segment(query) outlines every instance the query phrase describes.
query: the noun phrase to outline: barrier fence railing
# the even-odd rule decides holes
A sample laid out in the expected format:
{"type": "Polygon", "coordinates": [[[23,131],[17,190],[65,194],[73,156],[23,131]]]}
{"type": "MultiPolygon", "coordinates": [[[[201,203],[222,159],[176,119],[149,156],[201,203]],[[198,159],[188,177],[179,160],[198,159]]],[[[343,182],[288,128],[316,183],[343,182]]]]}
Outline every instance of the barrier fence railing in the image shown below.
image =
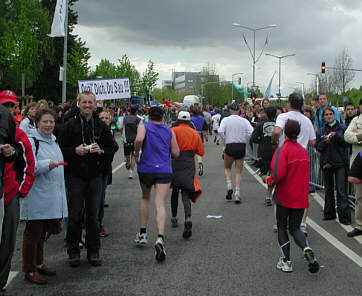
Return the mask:
{"type": "MultiPolygon", "coordinates": [[[[308,147],[308,151],[310,162],[310,183],[314,185],[316,187],[320,189],[324,189],[324,185],[323,172],[322,168],[320,166],[320,156],[318,152],[316,151],[314,147],[308,147]]],[[[354,185],[346,181],[347,183],[347,191],[350,207],[354,210],[355,206],[354,187],[354,185]]]]}

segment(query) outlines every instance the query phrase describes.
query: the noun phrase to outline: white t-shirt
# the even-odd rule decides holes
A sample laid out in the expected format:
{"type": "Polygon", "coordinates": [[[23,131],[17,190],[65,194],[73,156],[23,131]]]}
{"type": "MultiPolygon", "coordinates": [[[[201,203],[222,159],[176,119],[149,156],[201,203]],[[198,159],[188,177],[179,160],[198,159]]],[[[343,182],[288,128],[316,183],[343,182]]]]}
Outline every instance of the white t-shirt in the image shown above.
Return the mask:
{"type": "Polygon", "coordinates": [[[250,139],[251,135],[253,131],[253,128],[248,120],[237,115],[231,115],[222,119],[218,132],[225,142],[225,144],[234,143],[248,143],[250,139]]]}
{"type": "Polygon", "coordinates": [[[297,111],[288,111],[290,112],[280,114],[277,118],[275,126],[281,128],[282,132],[279,139],[279,147],[281,147],[285,141],[284,128],[287,121],[288,120],[295,120],[299,122],[301,128],[299,136],[298,134],[297,142],[302,145],[305,149],[307,149],[308,143],[310,140],[315,140],[316,136],[315,131],[311,122],[310,119],[301,113],[297,111]]]}
{"type": "Polygon", "coordinates": [[[121,137],[123,142],[126,143],[125,130],[124,125],[123,127],[124,116],[120,116],[118,119],[117,124],[118,129],[122,129],[122,135],[121,137]]]}
{"type": "Polygon", "coordinates": [[[213,130],[218,130],[221,116],[220,114],[216,114],[212,116],[212,122],[213,130]]]}

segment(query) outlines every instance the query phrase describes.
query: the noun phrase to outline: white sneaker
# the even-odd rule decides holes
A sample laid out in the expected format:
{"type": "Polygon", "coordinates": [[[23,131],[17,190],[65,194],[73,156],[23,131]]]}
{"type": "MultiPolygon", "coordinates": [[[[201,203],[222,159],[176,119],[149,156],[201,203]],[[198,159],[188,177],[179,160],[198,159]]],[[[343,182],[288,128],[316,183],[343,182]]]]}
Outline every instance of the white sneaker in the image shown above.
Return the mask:
{"type": "Polygon", "coordinates": [[[240,204],[241,203],[240,192],[241,191],[236,191],[235,194],[235,202],[236,204],[240,204]]]}
{"type": "Polygon", "coordinates": [[[130,170],[129,171],[128,179],[133,179],[133,172],[134,171],[130,170]]]}
{"type": "Polygon", "coordinates": [[[164,242],[162,238],[160,237],[158,237],[155,244],[155,248],[156,252],[155,253],[155,257],[158,262],[161,262],[165,260],[166,256],[165,248],[164,246],[164,242]]]}
{"type": "Polygon", "coordinates": [[[277,269],[282,270],[284,272],[292,272],[293,270],[292,265],[292,261],[289,260],[287,261],[282,260],[285,258],[281,257],[280,257],[278,262],[277,265],[277,269]]]}
{"type": "Polygon", "coordinates": [[[136,235],[135,243],[138,245],[142,246],[146,245],[148,241],[147,240],[147,233],[142,233],[144,234],[138,233],[136,235]]]}

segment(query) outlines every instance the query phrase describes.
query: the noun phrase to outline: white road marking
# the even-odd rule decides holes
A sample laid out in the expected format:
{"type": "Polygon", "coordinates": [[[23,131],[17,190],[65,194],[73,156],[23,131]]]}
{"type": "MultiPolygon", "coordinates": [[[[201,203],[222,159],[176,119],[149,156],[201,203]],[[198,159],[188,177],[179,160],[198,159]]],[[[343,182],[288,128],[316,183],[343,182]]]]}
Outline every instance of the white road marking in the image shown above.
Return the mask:
{"type": "Polygon", "coordinates": [[[9,275],[7,283],[5,287],[7,287],[11,282],[17,275],[19,272],[11,271],[9,275]]]}
{"type": "Polygon", "coordinates": [[[127,162],[122,162],[121,164],[116,167],[112,170],[112,173],[114,173],[124,166],[126,163],[127,162]]]}
{"type": "MultiPolygon", "coordinates": [[[[328,232],[320,226],[310,218],[308,216],[307,220],[307,224],[317,232],[325,239],[331,244],[335,247],[354,262],[360,267],[362,267],[362,258],[357,254],[349,248],[328,232]]],[[[249,172],[263,187],[267,188],[267,186],[262,180],[253,170],[248,164],[244,162],[244,166],[249,172]]],[[[320,197],[314,197],[317,202],[321,205],[325,204],[324,203],[323,199],[318,195],[320,197]]],[[[342,225],[342,227],[345,226],[346,228],[349,226],[342,225]]]]}

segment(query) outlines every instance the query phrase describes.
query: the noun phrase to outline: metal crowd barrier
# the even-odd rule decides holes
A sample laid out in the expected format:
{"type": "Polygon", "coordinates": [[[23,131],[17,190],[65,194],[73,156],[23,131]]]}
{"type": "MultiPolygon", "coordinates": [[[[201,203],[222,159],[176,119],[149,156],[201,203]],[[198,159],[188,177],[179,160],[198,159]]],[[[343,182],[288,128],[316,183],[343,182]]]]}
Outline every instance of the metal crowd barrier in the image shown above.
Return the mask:
{"type": "MultiPolygon", "coordinates": [[[[308,147],[308,152],[310,163],[310,183],[316,187],[320,189],[324,189],[324,185],[323,172],[322,168],[320,166],[320,159],[319,152],[316,151],[314,147],[308,147]]],[[[348,182],[348,186],[347,190],[349,201],[350,206],[354,211],[355,207],[354,187],[354,185],[348,182]]]]}

